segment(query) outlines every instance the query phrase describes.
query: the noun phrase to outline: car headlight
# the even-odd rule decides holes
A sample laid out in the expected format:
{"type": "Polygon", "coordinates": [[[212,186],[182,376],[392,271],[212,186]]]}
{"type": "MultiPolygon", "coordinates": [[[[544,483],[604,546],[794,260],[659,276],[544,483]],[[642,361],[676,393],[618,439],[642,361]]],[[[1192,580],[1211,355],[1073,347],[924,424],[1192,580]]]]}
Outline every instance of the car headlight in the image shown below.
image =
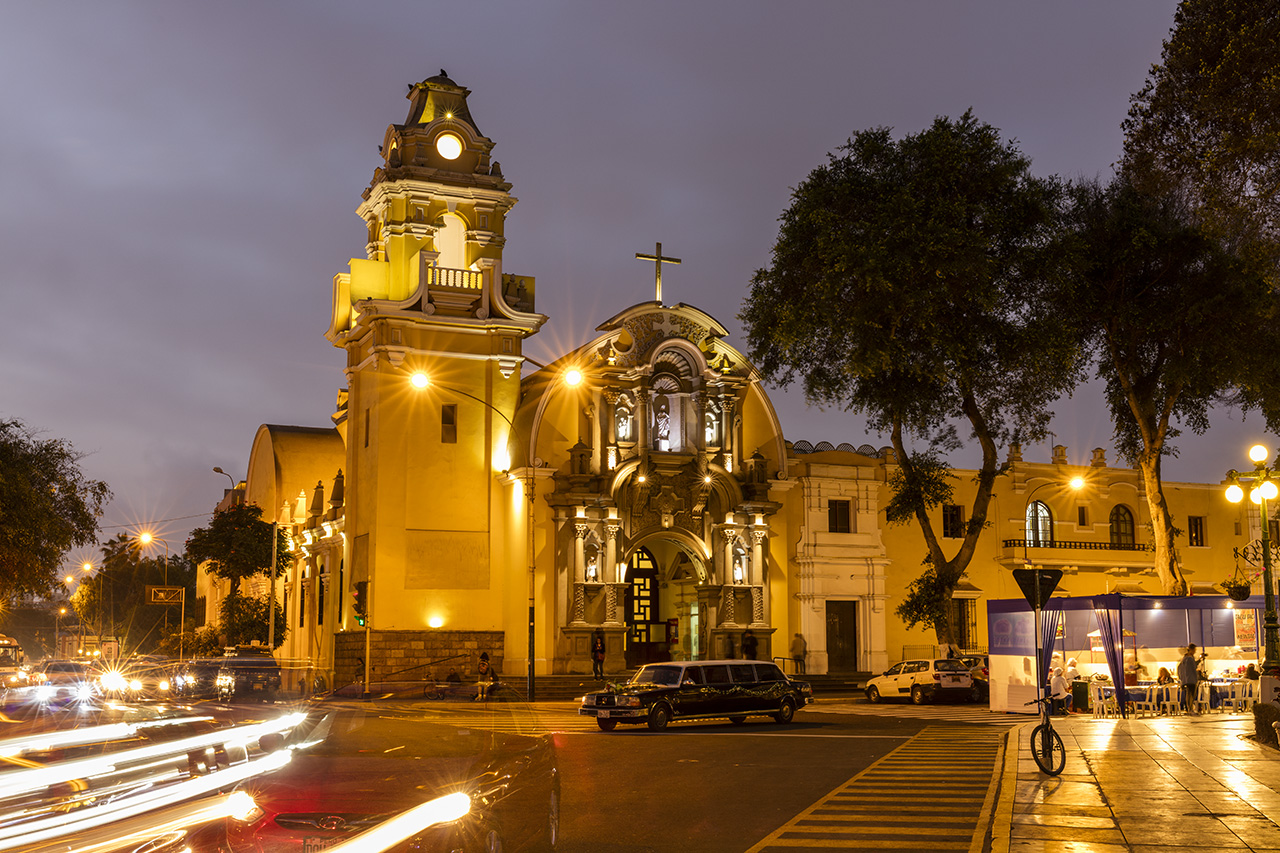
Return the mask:
{"type": "Polygon", "coordinates": [[[161,680],[158,685],[158,689],[161,691],[169,691],[171,686],[169,681],[165,680],[161,680]]]}
{"type": "Polygon", "coordinates": [[[129,688],[133,691],[140,691],[143,685],[141,681],[137,679],[129,681],[129,688]]]}
{"type": "Polygon", "coordinates": [[[264,813],[262,809],[258,807],[253,797],[245,791],[235,791],[228,798],[228,813],[231,818],[242,823],[250,823],[260,818],[264,813]]]}
{"type": "Polygon", "coordinates": [[[633,696],[619,696],[616,701],[616,706],[629,707],[640,707],[642,703],[639,697],[633,696]]]}
{"type": "Polygon", "coordinates": [[[109,691],[119,691],[125,689],[126,685],[126,681],[120,673],[112,671],[103,674],[99,680],[103,689],[109,691]]]}

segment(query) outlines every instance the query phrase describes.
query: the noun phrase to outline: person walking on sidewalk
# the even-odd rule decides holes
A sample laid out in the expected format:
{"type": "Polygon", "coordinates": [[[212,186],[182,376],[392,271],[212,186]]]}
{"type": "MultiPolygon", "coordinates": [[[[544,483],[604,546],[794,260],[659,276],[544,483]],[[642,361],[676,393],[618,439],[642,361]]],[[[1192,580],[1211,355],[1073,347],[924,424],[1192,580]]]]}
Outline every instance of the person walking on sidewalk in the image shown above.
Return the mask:
{"type": "Polygon", "coordinates": [[[1196,688],[1198,680],[1197,665],[1195,654],[1197,648],[1195,644],[1189,644],[1182,658],[1177,667],[1177,676],[1182,689],[1184,710],[1188,714],[1195,715],[1196,688]]]}
{"type": "Polygon", "coordinates": [[[805,663],[807,651],[807,645],[801,633],[796,632],[790,646],[790,654],[795,664],[797,674],[805,674],[806,670],[805,663]]]}

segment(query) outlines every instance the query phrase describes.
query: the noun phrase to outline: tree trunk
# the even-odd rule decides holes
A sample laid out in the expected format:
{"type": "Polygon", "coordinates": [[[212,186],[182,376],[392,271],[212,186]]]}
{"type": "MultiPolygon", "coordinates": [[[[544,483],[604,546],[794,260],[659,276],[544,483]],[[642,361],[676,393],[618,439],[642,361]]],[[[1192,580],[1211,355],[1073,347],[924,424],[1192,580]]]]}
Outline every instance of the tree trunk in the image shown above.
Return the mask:
{"type": "Polygon", "coordinates": [[[1184,596],[1188,594],[1188,585],[1175,558],[1173,520],[1163,493],[1159,467],[1160,454],[1144,452],[1139,455],[1138,466],[1143,478],[1152,525],[1152,531],[1155,548],[1155,567],[1165,595],[1184,596]]]}

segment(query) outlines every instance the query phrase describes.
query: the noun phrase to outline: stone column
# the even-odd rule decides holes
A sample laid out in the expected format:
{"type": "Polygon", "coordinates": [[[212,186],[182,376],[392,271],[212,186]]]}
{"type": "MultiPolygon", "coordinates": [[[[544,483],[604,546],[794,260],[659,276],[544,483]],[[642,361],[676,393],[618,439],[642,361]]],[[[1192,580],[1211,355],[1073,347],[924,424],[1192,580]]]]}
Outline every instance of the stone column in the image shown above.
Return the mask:
{"type": "Polygon", "coordinates": [[[735,588],[731,583],[725,583],[721,588],[721,608],[722,624],[727,625],[736,625],[735,588]]]}
{"type": "Polygon", "coordinates": [[[736,470],[735,453],[736,446],[733,425],[734,421],[733,414],[735,403],[732,398],[722,398],[719,402],[719,407],[721,411],[721,420],[720,425],[722,453],[725,461],[725,466],[728,471],[732,472],[736,470]]]}
{"type": "Polygon", "coordinates": [[[588,525],[579,521],[575,526],[574,559],[573,577],[574,581],[573,608],[573,624],[583,624],[585,620],[584,559],[584,542],[589,529],[588,525]]]}
{"type": "Polygon", "coordinates": [[[767,537],[767,530],[757,528],[751,531],[752,542],[751,579],[752,585],[752,622],[758,624],[762,624],[766,622],[764,609],[766,582],[765,542],[767,537]]]}
{"type": "Polygon", "coordinates": [[[614,516],[617,511],[613,508],[609,508],[610,517],[605,523],[606,541],[605,555],[601,576],[606,585],[606,605],[605,622],[611,624],[619,622],[617,613],[618,601],[618,585],[621,580],[621,570],[617,560],[617,540],[621,527],[614,516]]]}

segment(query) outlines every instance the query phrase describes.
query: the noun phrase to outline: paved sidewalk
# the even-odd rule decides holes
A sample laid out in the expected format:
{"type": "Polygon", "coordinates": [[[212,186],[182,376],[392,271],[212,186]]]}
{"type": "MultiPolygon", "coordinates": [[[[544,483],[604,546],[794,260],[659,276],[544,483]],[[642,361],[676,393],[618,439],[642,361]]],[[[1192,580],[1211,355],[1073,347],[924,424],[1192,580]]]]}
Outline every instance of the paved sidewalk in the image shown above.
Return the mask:
{"type": "Polygon", "coordinates": [[[992,828],[993,853],[1034,853],[1057,851],[1110,853],[1208,849],[1280,851],[1280,752],[1240,736],[1253,733],[1253,714],[1208,714],[1196,716],[1100,719],[1082,715],[1054,718],[1054,725],[1063,738],[1067,756],[1065,773],[1055,779],[1042,775],[1028,752],[1030,733],[1037,720],[1013,730],[1006,754],[1001,791],[992,828]]]}

